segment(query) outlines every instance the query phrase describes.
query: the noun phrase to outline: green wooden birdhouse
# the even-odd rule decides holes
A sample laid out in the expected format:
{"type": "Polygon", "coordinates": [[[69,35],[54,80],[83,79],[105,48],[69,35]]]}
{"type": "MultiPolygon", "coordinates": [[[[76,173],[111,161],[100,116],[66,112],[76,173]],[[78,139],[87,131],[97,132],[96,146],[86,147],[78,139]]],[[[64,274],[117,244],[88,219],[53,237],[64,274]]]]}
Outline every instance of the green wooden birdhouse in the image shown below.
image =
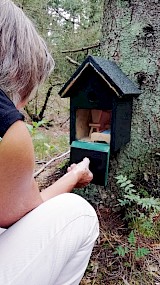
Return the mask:
{"type": "Polygon", "coordinates": [[[85,157],[90,158],[90,167],[94,177],[92,183],[105,186],[107,182],[110,152],[116,152],[130,141],[133,96],[138,96],[141,92],[134,84],[121,70],[116,63],[105,59],[101,57],[88,56],[59,92],[61,98],[70,97],[70,125],[71,163],[78,163],[85,157]]]}

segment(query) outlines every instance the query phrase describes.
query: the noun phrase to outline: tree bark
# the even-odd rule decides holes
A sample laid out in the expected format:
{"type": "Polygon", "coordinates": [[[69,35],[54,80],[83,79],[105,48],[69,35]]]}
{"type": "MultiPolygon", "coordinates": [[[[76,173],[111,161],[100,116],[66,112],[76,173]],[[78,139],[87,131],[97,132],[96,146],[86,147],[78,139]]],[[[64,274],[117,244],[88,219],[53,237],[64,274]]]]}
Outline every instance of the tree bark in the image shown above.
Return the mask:
{"type": "Polygon", "coordinates": [[[117,173],[126,174],[135,179],[137,173],[144,170],[150,158],[150,154],[152,153],[160,147],[160,78],[159,74],[160,70],[160,1],[156,0],[104,0],[104,12],[102,33],[101,50],[104,57],[115,61],[125,74],[142,90],[142,94],[135,100],[134,98],[131,135],[131,140],[129,144],[115,156],[111,158],[110,177],[112,177],[117,173]]]}

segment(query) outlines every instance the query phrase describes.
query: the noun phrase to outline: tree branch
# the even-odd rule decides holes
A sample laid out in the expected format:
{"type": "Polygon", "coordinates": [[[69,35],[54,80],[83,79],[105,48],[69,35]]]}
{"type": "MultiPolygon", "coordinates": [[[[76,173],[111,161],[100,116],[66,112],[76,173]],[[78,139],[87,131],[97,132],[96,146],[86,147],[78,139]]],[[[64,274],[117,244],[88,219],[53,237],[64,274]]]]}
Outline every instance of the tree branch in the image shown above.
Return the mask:
{"type": "Polygon", "coordinates": [[[84,47],[77,49],[72,50],[68,50],[60,51],[63,53],[67,53],[74,52],[72,53],[76,52],[83,51],[95,48],[100,47],[100,43],[96,43],[98,44],[94,44],[90,46],[84,47]]]}
{"type": "Polygon", "coordinates": [[[60,128],[61,127],[68,121],[69,121],[70,117],[68,117],[64,122],[60,124],[60,128]]]}
{"type": "Polygon", "coordinates": [[[44,172],[44,169],[54,161],[55,161],[63,157],[68,155],[70,152],[70,150],[68,150],[68,151],[57,157],[53,158],[49,161],[41,168],[36,172],[34,173],[34,177],[37,177],[43,170],[44,172]]]}
{"type": "Polygon", "coordinates": [[[37,116],[37,113],[32,113],[29,109],[27,105],[25,108],[25,110],[31,119],[32,121],[37,122],[41,121],[43,118],[44,112],[46,109],[49,98],[51,94],[51,92],[53,88],[53,87],[65,84],[60,82],[53,84],[52,85],[50,81],[51,86],[49,88],[46,95],[44,103],[39,114],[37,116]]]}
{"type": "Polygon", "coordinates": [[[41,110],[39,114],[39,116],[40,122],[43,118],[44,112],[46,109],[47,104],[50,96],[51,96],[51,92],[53,88],[53,84],[52,86],[50,86],[47,92],[45,100],[41,110]]]}
{"type": "Polygon", "coordinates": [[[71,58],[72,57],[66,56],[66,59],[71,63],[77,66],[80,66],[80,63],[79,63],[71,58]]]}

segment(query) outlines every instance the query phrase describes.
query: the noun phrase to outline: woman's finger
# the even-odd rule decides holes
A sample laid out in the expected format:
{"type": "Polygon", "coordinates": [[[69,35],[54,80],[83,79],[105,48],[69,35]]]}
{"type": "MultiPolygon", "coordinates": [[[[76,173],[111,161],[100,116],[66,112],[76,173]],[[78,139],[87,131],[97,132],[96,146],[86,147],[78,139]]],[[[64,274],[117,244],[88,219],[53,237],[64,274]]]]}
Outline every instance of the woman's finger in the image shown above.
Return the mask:
{"type": "Polygon", "coordinates": [[[84,164],[85,162],[86,167],[89,167],[90,161],[86,156],[83,160],[84,164]]]}
{"type": "Polygon", "coordinates": [[[67,168],[67,172],[70,172],[74,167],[75,169],[76,164],[74,163],[72,164],[67,168]]]}

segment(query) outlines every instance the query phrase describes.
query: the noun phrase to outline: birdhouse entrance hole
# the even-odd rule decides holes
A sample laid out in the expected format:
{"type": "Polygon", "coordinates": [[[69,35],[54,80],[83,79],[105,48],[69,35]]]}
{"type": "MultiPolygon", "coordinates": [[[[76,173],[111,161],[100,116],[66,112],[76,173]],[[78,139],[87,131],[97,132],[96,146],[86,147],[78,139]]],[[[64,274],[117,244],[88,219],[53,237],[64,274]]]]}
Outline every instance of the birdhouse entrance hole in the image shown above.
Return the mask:
{"type": "Polygon", "coordinates": [[[88,109],[78,109],[76,112],[76,139],[78,140],[96,142],[105,142],[109,144],[110,144],[111,136],[111,123],[112,111],[110,110],[89,109],[88,109]]]}

